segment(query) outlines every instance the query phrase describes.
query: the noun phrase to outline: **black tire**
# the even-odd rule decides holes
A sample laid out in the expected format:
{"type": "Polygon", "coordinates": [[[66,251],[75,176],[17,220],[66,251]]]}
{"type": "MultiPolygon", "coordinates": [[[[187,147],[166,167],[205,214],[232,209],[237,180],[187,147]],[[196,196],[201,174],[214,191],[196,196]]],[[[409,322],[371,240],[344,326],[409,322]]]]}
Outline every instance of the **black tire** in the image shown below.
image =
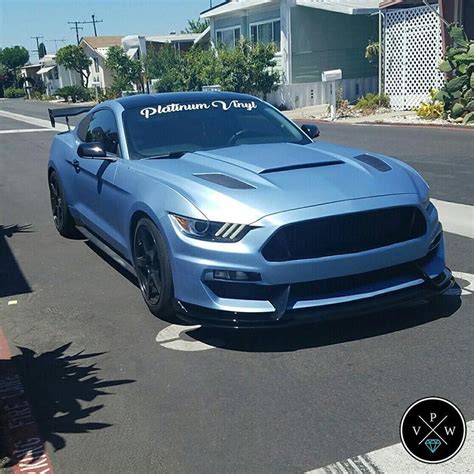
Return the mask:
{"type": "Polygon", "coordinates": [[[139,220],[135,226],[133,240],[133,261],[142,295],[150,311],[156,316],[173,322],[177,319],[175,316],[175,304],[174,291],[171,268],[166,245],[163,237],[154,223],[149,219],[144,217],[139,220]]]}
{"type": "Polygon", "coordinates": [[[50,195],[50,200],[54,223],[57,230],[63,237],[72,238],[76,237],[78,234],[74,220],[69,211],[62,187],[58,179],[55,171],[52,171],[49,176],[48,180],[50,195]]]}

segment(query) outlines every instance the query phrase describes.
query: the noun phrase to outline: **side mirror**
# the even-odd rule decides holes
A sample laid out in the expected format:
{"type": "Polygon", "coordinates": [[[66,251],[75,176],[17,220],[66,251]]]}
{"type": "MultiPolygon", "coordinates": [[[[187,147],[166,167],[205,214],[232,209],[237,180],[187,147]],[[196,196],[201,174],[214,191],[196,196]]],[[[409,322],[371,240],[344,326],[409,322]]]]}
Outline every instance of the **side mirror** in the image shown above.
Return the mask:
{"type": "Polygon", "coordinates": [[[320,136],[320,131],[318,127],[316,125],[312,124],[303,124],[302,126],[301,124],[301,129],[312,139],[316,138],[320,136]]]}
{"type": "Polygon", "coordinates": [[[100,142],[89,142],[87,143],[81,143],[78,147],[77,152],[78,156],[82,158],[103,159],[107,158],[107,154],[103,144],[100,142]]]}

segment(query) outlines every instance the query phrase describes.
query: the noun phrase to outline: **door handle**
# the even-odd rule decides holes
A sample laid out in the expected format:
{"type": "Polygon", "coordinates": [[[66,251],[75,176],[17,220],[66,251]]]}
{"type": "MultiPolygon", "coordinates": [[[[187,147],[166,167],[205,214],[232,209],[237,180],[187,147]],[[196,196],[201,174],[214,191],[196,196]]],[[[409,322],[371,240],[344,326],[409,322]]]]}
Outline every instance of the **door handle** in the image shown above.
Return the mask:
{"type": "Polygon", "coordinates": [[[77,172],[80,171],[80,164],[79,160],[75,159],[73,159],[72,162],[73,167],[74,167],[77,172]]]}

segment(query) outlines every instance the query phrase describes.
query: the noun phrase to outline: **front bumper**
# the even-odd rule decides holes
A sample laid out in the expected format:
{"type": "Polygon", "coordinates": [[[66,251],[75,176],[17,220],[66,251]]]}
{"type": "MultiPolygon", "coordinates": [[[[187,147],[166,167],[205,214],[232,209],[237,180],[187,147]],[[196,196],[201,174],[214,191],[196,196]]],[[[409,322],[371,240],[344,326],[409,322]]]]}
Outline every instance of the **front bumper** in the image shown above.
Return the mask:
{"type": "Polygon", "coordinates": [[[387,293],[377,296],[336,304],[303,309],[289,310],[279,318],[268,316],[264,317],[261,313],[254,314],[248,313],[233,313],[226,311],[211,310],[197,306],[179,303],[177,309],[180,318],[187,322],[210,327],[233,328],[258,328],[287,327],[295,325],[315,323],[327,320],[335,320],[351,316],[374,313],[388,310],[405,305],[413,305],[424,302],[444,293],[454,286],[455,281],[451,274],[450,270],[446,268],[437,278],[419,285],[387,293]]]}
{"type": "Polygon", "coordinates": [[[283,325],[319,320],[325,317],[372,311],[429,298],[445,291],[452,285],[451,273],[445,268],[444,243],[436,210],[432,208],[427,211],[420,207],[427,221],[427,231],[423,236],[404,242],[363,252],[312,259],[275,262],[266,261],[261,254],[261,247],[279,227],[288,223],[340,213],[402,205],[420,206],[416,195],[398,195],[336,203],[297,210],[269,216],[256,223],[259,227],[236,243],[205,242],[190,238],[176,231],[168,219],[163,220],[162,225],[168,238],[176,299],[181,317],[186,320],[214,326],[251,327],[283,325]],[[215,281],[211,275],[214,270],[226,270],[260,274],[261,280],[253,283],[215,281]]]}

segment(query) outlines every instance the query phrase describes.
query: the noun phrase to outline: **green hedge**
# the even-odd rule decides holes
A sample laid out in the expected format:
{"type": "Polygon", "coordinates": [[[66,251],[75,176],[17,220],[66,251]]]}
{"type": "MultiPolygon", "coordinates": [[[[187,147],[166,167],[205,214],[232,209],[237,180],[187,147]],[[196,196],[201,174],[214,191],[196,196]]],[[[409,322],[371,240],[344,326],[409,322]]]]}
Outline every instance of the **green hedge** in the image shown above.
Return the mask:
{"type": "Polygon", "coordinates": [[[25,96],[25,92],[24,89],[20,88],[9,87],[4,90],[4,94],[5,98],[20,98],[25,96]]]}

